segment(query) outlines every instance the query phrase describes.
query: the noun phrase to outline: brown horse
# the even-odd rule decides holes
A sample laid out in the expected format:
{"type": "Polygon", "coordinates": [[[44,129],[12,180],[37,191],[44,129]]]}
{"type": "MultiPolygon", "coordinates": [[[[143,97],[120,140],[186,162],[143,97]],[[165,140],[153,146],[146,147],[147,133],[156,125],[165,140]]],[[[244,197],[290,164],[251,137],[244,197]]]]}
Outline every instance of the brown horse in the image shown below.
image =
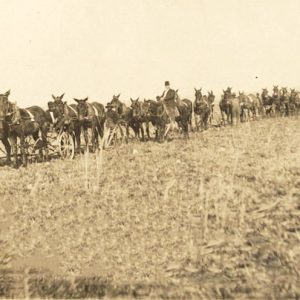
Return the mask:
{"type": "Polygon", "coordinates": [[[210,105],[210,112],[211,112],[210,114],[209,121],[210,125],[212,122],[212,120],[214,116],[214,104],[215,96],[213,92],[214,91],[210,91],[209,93],[208,91],[208,98],[207,96],[209,107],[210,105]]]}
{"type": "Polygon", "coordinates": [[[265,87],[263,90],[262,88],[262,92],[261,96],[263,109],[265,115],[268,116],[274,116],[275,114],[275,105],[273,103],[273,98],[270,96],[269,95],[268,91],[265,87]]]}
{"type": "Polygon", "coordinates": [[[57,117],[57,122],[55,127],[56,127],[58,131],[62,128],[67,131],[73,136],[74,142],[76,146],[77,152],[80,152],[81,140],[80,142],[81,127],[80,122],[78,116],[77,108],[76,104],[68,105],[66,101],[62,101],[64,94],[60,96],[56,96],[52,95],[54,102],[50,102],[50,108],[48,102],[48,107],[50,111],[54,113],[57,117]]]}
{"type": "Polygon", "coordinates": [[[298,93],[295,89],[291,89],[290,98],[289,97],[290,114],[293,115],[298,115],[300,111],[300,98],[299,91],[298,93]]]}
{"type": "Polygon", "coordinates": [[[179,112],[179,116],[174,118],[175,119],[179,126],[183,131],[184,137],[187,138],[189,137],[189,125],[191,128],[192,124],[192,112],[193,110],[192,105],[192,101],[188,99],[184,98],[185,99],[181,99],[178,94],[178,88],[175,92],[175,99],[177,107],[179,112]]]}
{"type": "Polygon", "coordinates": [[[167,131],[167,125],[170,121],[164,103],[161,101],[148,100],[144,100],[143,108],[144,112],[147,116],[149,121],[155,126],[156,130],[156,140],[159,142],[163,142],[168,132],[167,131]]]}
{"type": "Polygon", "coordinates": [[[280,115],[281,109],[280,93],[280,89],[279,89],[278,85],[274,86],[273,87],[272,103],[274,104],[275,111],[275,115],[278,116],[280,115]]]}
{"type": "Polygon", "coordinates": [[[282,87],[281,92],[280,99],[280,103],[281,111],[282,115],[289,116],[290,112],[290,105],[289,101],[290,99],[290,95],[289,95],[287,87],[282,87]]]}
{"type": "Polygon", "coordinates": [[[104,125],[106,117],[104,106],[97,102],[88,103],[88,98],[83,99],[79,99],[73,98],[77,103],[77,109],[79,122],[81,127],[83,131],[86,147],[88,147],[88,141],[89,143],[88,134],[88,128],[92,129],[91,130],[91,139],[93,150],[94,152],[99,145],[98,138],[103,138],[104,134],[104,125]]]}
{"type": "Polygon", "coordinates": [[[45,151],[45,159],[48,160],[47,134],[49,129],[49,117],[45,111],[41,108],[37,106],[29,107],[25,109],[21,108],[14,104],[12,104],[12,110],[11,114],[9,118],[9,139],[12,147],[14,159],[14,165],[17,166],[17,153],[18,155],[17,141],[18,137],[20,141],[20,149],[22,158],[22,162],[23,166],[27,166],[28,154],[28,145],[25,139],[29,136],[32,136],[35,142],[34,146],[34,150],[39,149],[40,159],[42,159],[43,155],[42,149],[45,151]]]}
{"type": "Polygon", "coordinates": [[[147,110],[146,107],[145,102],[140,102],[138,97],[136,100],[130,98],[131,102],[132,116],[131,122],[134,128],[135,134],[138,139],[140,135],[141,132],[141,137],[143,142],[145,140],[144,133],[144,123],[146,127],[147,138],[150,139],[149,124],[149,119],[147,113],[146,115],[147,110]]]}
{"type": "Polygon", "coordinates": [[[210,106],[208,102],[207,96],[202,96],[202,89],[196,89],[195,87],[195,92],[194,111],[195,117],[196,129],[199,130],[199,129],[204,130],[208,129],[208,122],[211,114],[211,110],[210,106]]]}
{"type": "MultiPolygon", "coordinates": [[[[120,101],[120,94],[116,95],[113,95],[113,98],[110,103],[115,109],[119,117],[118,122],[120,129],[125,128],[126,132],[126,141],[129,137],[129,127],[131,127],[135,133],[136,130],[135,125],[132,121],[132,109],[125,104],[124,102],[120,101]]],[[[123,135],[122,131],[124,130],[121,130],[121,135],[122,133],[123,135]]]]}
{"type": "Polygon", "coordinates": [[[228,125],[231,121],[230,120],[231,111],[230,113],[230,105],[229,98],[231,98],[233,96],[232,91],[232,87],[228,87],[227,90],[223,90],[223,94],[221,99],[219,103],[220,112],[221,112],[223,126],[226,122],[227,121],[228,125]]]}

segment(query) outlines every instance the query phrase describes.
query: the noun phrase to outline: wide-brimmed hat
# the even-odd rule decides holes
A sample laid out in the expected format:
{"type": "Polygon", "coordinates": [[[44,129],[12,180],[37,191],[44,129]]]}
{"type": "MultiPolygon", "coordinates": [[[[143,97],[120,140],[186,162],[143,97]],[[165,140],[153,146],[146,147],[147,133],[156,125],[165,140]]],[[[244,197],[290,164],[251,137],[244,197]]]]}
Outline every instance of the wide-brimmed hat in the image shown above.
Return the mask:
{"type": "Polygon", "coordinates": [[[108,104],[107,102],[106,108],[114,108],[115,106],[115,105],[109,102],[108,104]]]}

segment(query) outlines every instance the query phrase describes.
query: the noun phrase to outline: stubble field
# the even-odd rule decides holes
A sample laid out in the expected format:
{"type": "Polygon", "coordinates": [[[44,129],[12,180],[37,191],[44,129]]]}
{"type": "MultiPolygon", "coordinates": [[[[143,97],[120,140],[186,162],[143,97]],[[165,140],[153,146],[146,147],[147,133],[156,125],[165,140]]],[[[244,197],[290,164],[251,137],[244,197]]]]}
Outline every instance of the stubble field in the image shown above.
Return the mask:
{"type": "Polygon", "coordinates": [[[194,133],[188,141],[179,138],[165,144],[132,142],[95,154],[84,155],[72,161],[53,160],[49,163],[33,164],[24,169],[0,168],[0,261],[2,272],[0,276],[0,295],[8,297],[97,297],[114,298],[125,297],[205,299],[228,298],[245,299],[254,298],[267,299],[300,297],[300,143],[299,118],[279,118],[251,122],[236,128],[215,128],[203,133],[194,133]]]}

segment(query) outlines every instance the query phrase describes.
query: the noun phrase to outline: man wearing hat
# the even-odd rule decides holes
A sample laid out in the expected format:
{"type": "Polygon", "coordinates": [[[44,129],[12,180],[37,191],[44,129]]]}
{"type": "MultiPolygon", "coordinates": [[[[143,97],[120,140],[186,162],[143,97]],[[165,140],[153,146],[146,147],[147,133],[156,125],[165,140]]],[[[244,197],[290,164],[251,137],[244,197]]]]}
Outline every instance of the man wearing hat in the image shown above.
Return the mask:
{"type": "Polygon", "coordinates": [[[179,116],[179,112],[176,103],[175,98],[176,94],[174,90],[170,88],[170,84],[169,81],[165,81],[165,90],[162,95],[161,97],[161,101],[163,101],[168,117],[169,115],[170,121],[170,129],[176,128],[176,125],[175,118],[179,116]]]}

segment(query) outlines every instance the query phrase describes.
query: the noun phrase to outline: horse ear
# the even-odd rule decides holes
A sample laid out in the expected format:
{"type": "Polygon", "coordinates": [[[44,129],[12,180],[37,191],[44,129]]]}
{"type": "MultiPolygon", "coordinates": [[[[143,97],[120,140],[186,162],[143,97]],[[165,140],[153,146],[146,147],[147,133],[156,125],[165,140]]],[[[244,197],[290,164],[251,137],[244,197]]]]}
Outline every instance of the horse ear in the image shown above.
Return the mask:
{"type": "Polygon", "coordinates": [[[130,96],[130,101],[133,102],[133,100],[130,96]]]}
{"type": "Polygon", "coordinates": [[[198,89],[194,88],[195,92],[197,92],[197,90],[198,89]]]}
{"type": "Polygon", "coordinates": [[[52,97],[55,101],[56,99],[56,98],[52,93],[52,97]]]}
{"type": "Polygon", "coordinates": [[[135,100],[138,101],[139,101],[139,97],[135,100]]]}
{"type": "Polygon", "coordinates": [[[63,98],[65,93],[63,93],[60,97],[61,100],[63,98]]]}
{"type": "Polygon", "coordinates": [[[78,104],[79,102],[79,100],[75,98],[73,98],[78,104]]]}
{"type": "Polygon", "coordinates": [[[5,94],[5,96],[9,96],[10,94],[10,90],[8,90],[5,94]]]}
{"type": "Polygon", "coordinates": [[[178,89],[177,88],[175,92],[178,93],[178,89]]]}
{"type": "Polygon", "coordinates": [[[120,93],[115,97],[118,98],[120,97],[120,93]]]}
{"type": "Polygon", "coordinates": [[[82,100],[86,102],[88,99],[88,97],[87,97],[84,99],[82,100]]]}

